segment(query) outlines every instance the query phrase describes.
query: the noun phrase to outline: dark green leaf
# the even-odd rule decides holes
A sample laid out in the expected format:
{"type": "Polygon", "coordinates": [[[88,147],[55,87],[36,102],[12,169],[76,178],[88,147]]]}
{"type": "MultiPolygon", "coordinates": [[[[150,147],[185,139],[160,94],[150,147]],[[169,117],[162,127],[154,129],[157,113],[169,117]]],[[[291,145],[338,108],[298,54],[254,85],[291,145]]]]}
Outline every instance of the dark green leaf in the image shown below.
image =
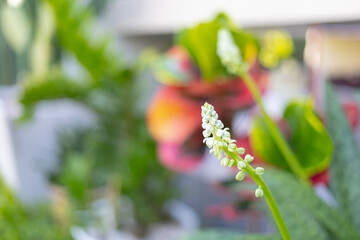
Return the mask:
{"type": "Polygon", "coordinates": [[[359,172],[360,166],[360,157],[354,135],[346,117],[337,99],[330,83],[326,83],[326,103],[327,125],[334,144],[334,153],[330,169],[331,177],[331,181],[330,186],[341,209],[351,220],[360,234],[360,176],[359,172]]]}
{"type": "MultiPolygon", "coordinates": [[[[298,182],[294,176],[282,170],[270,170],[270,168],[264,176],[274,197],[279,206],[280,210],[285,215],[285,222],[292,228],[296,228],[296,224],[292,226],[292,221],[297,221],[297,219],[301,213],[303,220],[307,215],[309,223],[304,228],[304,239],[319,239],[317,238],[308,238],[306,237],[308,233],[306,229],[310,229],[312,224],[315,224],[311,234],[313,237],[316,231],[320,231],[319,226],[326,228],[329,232],[339,240],[360,239],[355,229],[350,222],[343,213],[331,208],[318,197],[311,188],[304,186],[298,182]]],[[[300,233],[294,229],[290,229],[296,234],[301,234],[302,224],[298,226],[300,233]]],[[[323,237],[325,236],[323,232],[317,232],[316,234],[323,237]]]]}

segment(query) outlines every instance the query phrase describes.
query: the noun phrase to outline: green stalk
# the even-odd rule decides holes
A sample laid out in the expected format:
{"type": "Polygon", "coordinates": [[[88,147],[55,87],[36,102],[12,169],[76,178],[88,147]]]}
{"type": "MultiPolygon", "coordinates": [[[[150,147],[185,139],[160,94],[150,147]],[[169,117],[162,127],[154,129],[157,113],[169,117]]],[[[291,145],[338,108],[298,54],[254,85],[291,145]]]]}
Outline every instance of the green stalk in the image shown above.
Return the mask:
{"type": "Polygon", "coordinates": [[[286,225],[282,217],[274,198],[265,182],[261,176],[257,175],[254,169],[250,164],[245,161],[237,154],[233,152],[229,152],[228,149],[224,148],[223,149],[227,155],[237,162],[242,161],[246,164],[246,168],[244,169],[248,174],[263,191],[266,200],[272,213],[283,239],[286,240],[291,240],[291,238],[286,226],[286,225]]]}
{"type": "Polygon", "coordinates": [[[262,101],[261,94],[253,78],[245,71],[238,70],[237,73],[244,81],[247,86],[252,94],[255,100],[260,108],[263,115],[268,128],[272,136],[275,141],[281,152],[285,157],[287,163],[292,171],[300,180],[303,184],[309,186],[310,182],[308,178],[300,164],[297,158],[287,143],[284,137],[276,125],[267,113],[263,105],[262,101]]]}

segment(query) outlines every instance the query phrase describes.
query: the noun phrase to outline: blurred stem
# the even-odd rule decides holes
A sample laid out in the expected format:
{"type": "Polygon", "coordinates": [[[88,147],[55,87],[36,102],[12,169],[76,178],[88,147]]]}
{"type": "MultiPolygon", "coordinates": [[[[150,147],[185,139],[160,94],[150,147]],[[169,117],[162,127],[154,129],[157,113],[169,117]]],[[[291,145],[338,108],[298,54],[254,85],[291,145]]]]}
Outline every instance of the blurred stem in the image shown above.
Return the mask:
{"type": "Polygon", "coordinates": [[[233,152],[229,152],[225,147],[224,149],[225,153],[230,157],[236,161],[242,161],[246,164],[246,168],[244,169],[248,174],[263,191],[266,200],[272,213],[279,230],[284,240],[291,240],[291,238],[286,225],[284,221],[277,205],[274,198],[265,182],[261,176],[257,175],[253,167],[245,161],[237,154],[233,152]]]}
{"type": "Polygon", "coordinates": [[[280,131],[277,126],[267,113],[265,109],[262,101],[261,94],[253,78],[245,71],[238,71],[237,74],[242,78],[252,94],[255,100],[260,108],[263,115],[265,119],[266,124],[281,153],[285,156],[286,161],[292,171],[300,180],[304,185],[310,186],[310,182],[302,167],[299,162],[297,158],[288,144],[280,131]]]}
{"type": "Polygon", "coordinates": [[[109,179],[110,199],[113,205],[115,213],[116,228],[119,229],[121,228],[120,215],[120,205],[119,201],[121,194],[121,182],[119,177],[115,175],[109,179]]]}

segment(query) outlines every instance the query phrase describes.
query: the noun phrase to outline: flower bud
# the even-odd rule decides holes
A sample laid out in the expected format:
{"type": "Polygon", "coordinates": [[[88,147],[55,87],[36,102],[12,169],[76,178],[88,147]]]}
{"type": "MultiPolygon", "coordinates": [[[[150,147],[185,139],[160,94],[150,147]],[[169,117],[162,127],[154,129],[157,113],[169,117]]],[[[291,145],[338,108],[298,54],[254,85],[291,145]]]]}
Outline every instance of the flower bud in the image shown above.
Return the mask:
{"type": "Polygon", "coordinates": [[[216,127],[221,128],[225,127],[224,126],[221,120],[217,120],[216,123],[216,127]]]}
{"type": "Polygon", "coordinates": [[[210,117],[206,115],[207,116],[204,116],[202,120],[204,120],[202,121],[208,123],[210,119],[210,117]]]}
{"type": "Polygon", "coordinates": [[[260,167],[257,167],[255,170],[256,174],[259,175],[263,175],[264,173],[264,168],[260,167]]]}
{"type": "Polygon", "coordinates": [[[242,181],[244,179],[245,175],[243,171],[241,171],[237,173],[236,177],[235,177],[237,181],[242,181]]]}
{"type": "Polygon", "coordinates": [[[224,166],[228,166],[228,165],[230,161],[230,159],[226,157],[221,160],[221,165],[224,166]]]}
{"type": "Polygon", "coordinates": [[[230,143],[228,147],[228,149],[230,152],[234,152],[236,149],[236,145],[234,143],[230,143]]]}
{"type": "Polygon", "coordinates": [[[206,140],[206,144],[209,148],[213,148],[212,147],[214,143],[214,140],[211,138],[210,138],[206,140]]]}
{"type": "Polygon", "coordinates": [[[238,148],[237,147],[236,152],[241,155],[245,153],[245,149],[243,148],[238,148]]]}
{"type": "Polygon", "coordinates": [[[216,134],[218,137],[222,137],[224,132],[223,130],[219,129],[218,129],[216,133],[216,134]]]}
{"type": "Polygon", "coordinates": [[[249,163],[251,163],[252,162],[254,158],[249,154],[248,153],[245,157],[245,161],[249,163]]]}
{"type": "Polygon", "coordinates": [[[209,124],[206,126],[206,130],[210,132],[212,132],[213,131],[213,127],[209,124]]]}
{"type": "Polygon", "coordinates": [[[203,133],[203,135],[205,138],[210,136],[211,134],[211,132],[207,130],[204,130],[203,133]]]}
{"type": "Polygon", "coordinates": [[[257,190],[256,188],[255,195],[258,199],[259,198],[263,197],[264,195],[263,190],[259,187],[257,190]]]}
{"type": "Polygon", "coordinates": [[[239,161],[237,164],[239,170],[241,170],[245,168],[246,168],[246,164],[242,161],[239,161]]]}

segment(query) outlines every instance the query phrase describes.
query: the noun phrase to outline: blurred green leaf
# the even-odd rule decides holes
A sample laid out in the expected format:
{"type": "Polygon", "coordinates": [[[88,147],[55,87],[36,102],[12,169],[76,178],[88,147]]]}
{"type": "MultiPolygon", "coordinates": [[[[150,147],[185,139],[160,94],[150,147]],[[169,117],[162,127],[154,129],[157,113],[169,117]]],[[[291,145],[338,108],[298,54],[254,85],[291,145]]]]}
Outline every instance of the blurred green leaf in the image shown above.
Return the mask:
{"type": "Polygon", "coordinates": [[[40,239],[57,240],[61,240],[70,239],[69,232],[64,229],[60,224],[55,221],[50,210],[50,206],[46,205],[41,205],[25,206],[5,184],[0,177],[0,238],[6,240],[36,240],[40,239]]]}
{"type": "Polygon", "coordinates": [[[241,234],[227,231],[215,230],[205,230],[203,231],[198,231],[194,233],[190,234],[179,239],[180,240],[282,240],[281,236],[274,235],[256,234],[241,234]]]}
{"type": "Polygon", "coordinates": [[[86,192],[89,188],[91,183],[91,176],[93,164],[91,160],[88,159],[83,155],[76,153],[70,153],[65,159],[64,165],[62,170],[60,170],[64,173],[60,176],[59,181],[65,188],[68,192],[70,197],[74,197],[81,205],[79,206],[84,206],[86,202],[86,192]]]}
{"type": "Polygon", "coordinates": [[[6,40],[11,47],[18,53],[22,52],[25,48],[29,41],[31,33],[31,24],[30,20],[25,11],[23,7],[16,8],[8,7],[6,3],[0,4],[0,23],[1,29],[6,40]]]}
{"type": "Polygon", "coordinates": [[[113,45],[110,45],[110,38],[103,37],[104,34],[94,35],[95,26],[91,25],[93,18],[93,13],[90,8],[80,5],[85,4],[74,0],[64,1],[58,1],[46,0],[53,8],[57,25],[57,33],[62,47],[73,53],[77,59],[89,72],[95,82],[99,82],[102,78],[107,77],[115,79],[120,75],[124,68],[119,55],[114,50],[113,45]]]}
{"type": "Polygon", "coordinates": [[[295,176],[282,170],[268,169],[264,177],[282,213],[285,217],[285,222],[292,228],[291,235],[293,230],[294,231],[301,236],[301,231],[303,231],[304,239],[319,239],[317,238],[306,238],[307,234],[314,236],[315,233],[324,238],[324,232],[314,232],[316,231],[320,231],[319,226],[323,227],[339,240],[360,239],[355,229],[349,220],[343,212],[333,209],[320,199],[314,192],[312,188],[304,186],[298,182],[295,176]],[[292,225],[293,221],[298,221],[299,214],[301,214],[303,219],[308,218],[309,223],[306,224],[307,228],[302,230],[303,225],[292,225]],[[310,230],[310,229],[312,224],[314,229],[310,230]]]}
{"type": "MultiPolygon", "coordinates": [[[[289,141],[294,151],[297,158],[307,174],[311,176],[326,169],[330,162],[332,151],[332,144],[324,126],[320,120],[313,111],[312,105],[310,101],[305,102],[293,101],[287,107],[284,113],[284,117],[287,121],[290,127],[290,134],[289,141]]],[[[253,129],[250,136],[251,138],[252,145],[257,155],[264,161],[288,170],[290,169],[286,162],[285,158],[282,154],[271,135],[263,117],[261,116],[257,116],[254,121],[253,129]]]]}
{"type": "Polygon", "coordinates": [[[331,178],[330,186],[342,212],[352,221],[360,234],[360,175],[358,171],[360,168],[360,157],[354,135],[352,130],[330,83],[327,83],[325,89],[327,124],[327,126],[334,144],[334,154],[330,168],[331,178]]]}
{"type": "Polygon", "coordinates": [[[311,99],[305,102],[295,101],[290,103],[287,107],[284,113],[284,117],[287,121],[291,129],[290,143],[294,146],[295,153],[297,157],[301,162],[301,164],[309,175],[313,175],[326,169],[330,163],[332,152],[332,142],[322,122],[315,114],[313,110],[313,105],[311,99]]]}
{"type": "Polygon", "coordinates": [[[58,70],[54,69],[54,70],[43,76],[29,76],[23,83],[23,87],[22,92],[19,97],[19,101],[23,104],[25,108],[30,109],[37,103],[44,100],[51,100],[63,98],[70,98],[82,101],[90,89],[90,87],[85,84],[81,84],[74,80],[70,79],[66,77],[58,70]]]}
{"type": "Polygon", "coordinates": [[[238,45],[245,60],[249,59],[251,54],[256,55],[258,48],[257,40],[251,35],[236,28],[225,14],[219,14],[214,20],[206,23],[201,23],[193,28],[184,30],[178,33],[176,37],[176,43],[185,47],[189,52],[193,59],[199,67],[203,78],[207,81],[211,82],[217,77],[227,75],[227,72],[216,53],[217,45],[217,34],[219,29],[223,27],[230,28],[232,34],[235,42],[238,45]]]}
{"type": "Polygon", "coordinates": [[[44,75],[49,70],[51,55],[51,39],[55,30],[55,21],[53,12],[51,7],[48,3],[41,1],[38,6],[37,11],[38,16],[36,26],[36,31],[34,41],[31,48],[30,58],[30,62],[32,69],[32,75],[44,75]]]}

